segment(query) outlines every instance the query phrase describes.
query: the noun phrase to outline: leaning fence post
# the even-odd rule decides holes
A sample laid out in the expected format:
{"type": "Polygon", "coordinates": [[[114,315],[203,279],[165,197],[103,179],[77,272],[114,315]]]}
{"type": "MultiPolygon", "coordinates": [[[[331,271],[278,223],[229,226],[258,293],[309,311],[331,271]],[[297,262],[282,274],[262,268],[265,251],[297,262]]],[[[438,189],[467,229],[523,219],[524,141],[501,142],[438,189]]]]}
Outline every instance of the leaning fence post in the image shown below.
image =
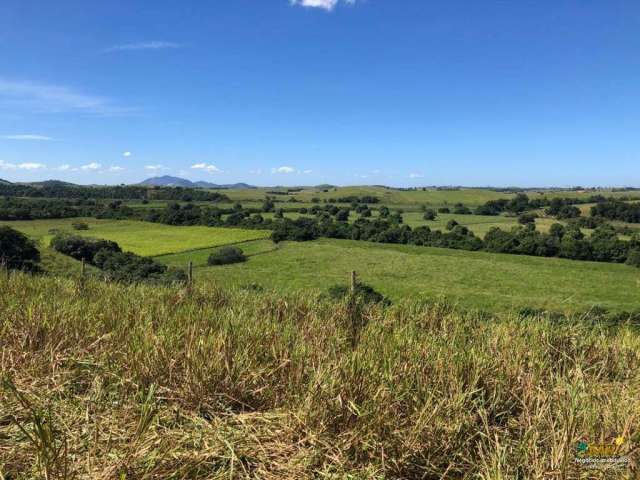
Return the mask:
{"type": "Polygon", "coordinates": [[[187,279],[189,287],[191,287],[193,282],[193,262],[191,261],[188,262],[187,273],[187,279]]]}
{"type": "Polygon", "coordinates": [[[351,271],[350,278],[350,282],[351,292],[354,293],[355,293],[357,285],[357,275],[355,271],[351,271]]]}

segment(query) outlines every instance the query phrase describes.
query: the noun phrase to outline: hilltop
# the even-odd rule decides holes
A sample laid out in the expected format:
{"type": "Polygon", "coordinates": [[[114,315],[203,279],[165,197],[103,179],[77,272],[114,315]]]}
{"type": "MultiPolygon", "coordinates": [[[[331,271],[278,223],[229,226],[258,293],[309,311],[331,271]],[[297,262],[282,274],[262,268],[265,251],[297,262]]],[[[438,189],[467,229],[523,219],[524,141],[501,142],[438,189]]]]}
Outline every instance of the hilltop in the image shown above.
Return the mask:
{"type": "Polygon", "coordinates": [[[197,188],[226,189],[252,189],[257,187],[255,187],[245,183],[225,184],[218,184],[202,181],[193,182],[187,179],[165,175],[167,176],[153,177],[149,178],[139,183],[139,185],[152,186],[167,186],[174,187],[197,188]]]}

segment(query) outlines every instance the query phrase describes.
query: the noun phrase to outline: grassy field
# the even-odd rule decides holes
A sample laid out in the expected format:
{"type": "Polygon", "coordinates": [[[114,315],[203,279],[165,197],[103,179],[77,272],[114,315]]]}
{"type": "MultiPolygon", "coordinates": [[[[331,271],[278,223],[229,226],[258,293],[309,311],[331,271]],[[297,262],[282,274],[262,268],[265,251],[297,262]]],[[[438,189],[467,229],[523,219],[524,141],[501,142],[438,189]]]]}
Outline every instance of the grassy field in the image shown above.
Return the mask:
{"type": "Polygon", "coordinates": [[[2,379],[0,386],[0,478],[11,479],[393,479],[636,479],[640,408],[640,334],[632,325],[609,326],[576,318],[559,322],[541,318],[496,318],[460,312],[445,305],[412,301],[387,308],[328,302],[309,294],[282,296],[230,290],[204,284],[188,293],[174,288],[126,286],[89,281],[82,288],[76,281],[18,274],[0,277],[0,332],[2,379]],[[629,456],[631,464],[617,471],[606,465],[592,471],[574,463],[578,441],[614,444],[614,439],[623,439],[615,453],[629,456]]]}
{"type": "MultiPolygon", "coordinates": [[[[477,206],[485,203],[490,200],[505,198],[512,198],[515,194],[505,193],[487,189],[471,188],[452,189],[448,190],[431,188],[424,190],[419,189],[410,191],[378,186],[356,186],[352,187],[341,187],[322,189],[307,187],[298,192],[293,192],[288,195],[302,202],[310,202],[314,197],[322,200],[350,196],[362,196],[366,195],[379,197],[382,203],[390,205],[401,205],[408,206],[421,204],[435,206],[452,205],[459,202],[469,206],[477,206]]],[[[545,196],[551,198],[555,197],[566,198],[585,198],[598,193],[608,197],[616,197],[627,196],[640,198],[640,191],[612,192],[607,190],[595,192],[591,191],[545,190],[533,190],[524,192],[532,198],[545,196]]],[[[281,191],[286,192],[288,188],[257,188],[259,189],[216,190],[226,195],[233,201],[256,201],[263,200],[269,191],[281,191]]],[[[272,195],[281,203],[289,197],[284,195],[272,195]]]]}
{"type": "Polygon", "coordinates": [[[213,228],[202,226],[178,227],[154,223],[134,221],[104,220],[87,218],[77,219],[0,222],[0,225],[8,225],[41,242],[43,246],[48,245],[49,240],[52,236],[52,229],[84,236],[107,239],[117,242],[125,251],[129,251],[145,256],[159,255],[217,246],[265,238],[271,234],[267,231],[220,228],[213,228]],[[89,224],[89,230],[83,231],[77,231],[73,229],[72,224],[79,221],[89,224]]]}
{"type": "Polygon", "coordinates": [[[325,293],[329,286],[339,283],[346,284],[348,273],[356,269],[360,279],[396,301],[407,299],[431,300],[445,297],[450,301],[465,307],[504,312],[525,307],[532,307],[560,311],[585,311],[597,305],[613,311],[633,311],[638,309],[638,296],[640,292],[640,274],[637,269],[622,265],[478,252],[412,246],[390,245],[353,241],[323,239],[305,243],[287,242],[277,248],[269,241],[250,242],[241,246],[250,258],[246,263],[220,267],[208,267],[205,262],[211,250],[159,257],[159,261],[176,266],[183,266],[190,260],[194,261],[196,280],[204,284],[212,283],[241,285],[256,283],[267,289],[290,292],[312,289],[325,293]]]}

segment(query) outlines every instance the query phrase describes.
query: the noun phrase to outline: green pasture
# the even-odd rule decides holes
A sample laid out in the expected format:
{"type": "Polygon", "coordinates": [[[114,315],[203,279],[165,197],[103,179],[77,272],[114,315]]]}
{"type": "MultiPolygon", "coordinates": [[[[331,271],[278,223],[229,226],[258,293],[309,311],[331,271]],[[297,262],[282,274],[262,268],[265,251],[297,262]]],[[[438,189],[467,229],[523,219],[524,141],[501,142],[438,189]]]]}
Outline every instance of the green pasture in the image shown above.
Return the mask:
{"type": "Polygon", "coordinates": [[[267,289],[288,292],[310,289],[325,292],[329,286],[339,283],[346,284],[349,272],[356,269],[360,279],[396,301],[403,299],[421,299],[428,300],[446,298],[465,307],[507,312],[516,308],[530,307],[569,312],[586,310],[598,305],[613,311],[635,310],[639,307],[640,285],[640,272],[636,269],[623,265],[545,258],[411,246],[380,244],[354,241],[323,239],[305,243],[285,242],[277,247],[269,241],[248,242],[240,246],[250,258],[246,263],[215,267],[207,266],[206,259],[213,249],[158,257],[159,261],[176,266],[186,265],[189,260],[194,261],[197,282],[241,285],[256,283],[267,289]]]}
{"type": "Polygon", "coordinates": [[[125,251],[129,251],[145,256],[152,256],[223,245],[265,238],[270,235],[270,231],[236,229],[228,228],[214,228],[202,226],[174,226],[136,221],[104,220],[88,218],[75,219],[47,220],[0,222],[0,225],[7,225],[24,233],[30,237],[40,241],[41,245],[46,246],[56,230],[62,232],[116,241],[125,251]],[[76,231],[71,225],[80,221],[89,224],[89,230],[76,231]]]}

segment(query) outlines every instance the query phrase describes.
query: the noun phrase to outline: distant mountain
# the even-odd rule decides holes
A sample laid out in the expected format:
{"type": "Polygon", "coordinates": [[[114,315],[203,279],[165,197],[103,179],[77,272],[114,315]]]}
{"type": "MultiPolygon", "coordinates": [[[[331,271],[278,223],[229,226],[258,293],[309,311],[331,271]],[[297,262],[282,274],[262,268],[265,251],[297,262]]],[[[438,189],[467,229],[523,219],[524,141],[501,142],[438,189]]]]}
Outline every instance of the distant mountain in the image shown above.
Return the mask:
{"type": "Polygon", "coordinates": [[[169,186],[174,187],[178,186],[183,187],[194,187],[193,182],[182,178],[165,175],[166,176],[155,177],[149,178],[140,183],[140,185],[153,186],[169,186]]]}
{"type": "Polygon", "coordinates": [[[46,187],[67,186],[65,187],[73,186],[77,186],[77,185],[69,182],[59,181],[61,180],[56,180],[50,179],[52,180],[48,180],[37,182],[28,182],[28,186],[29,185],[36,187],[46,187]]]}
{"type": "Polygon", "coordinates": [[[217,184],[203,181],[193,182],[189,180],[178,177],[168,176],[163,176],[159,177],[153,177],[145,180],[138,185],[155,186],[163,186],[178,187],[197,188],[228,189],[252,189],[256,187],[244,183],[228,184],[217,184]]]}

